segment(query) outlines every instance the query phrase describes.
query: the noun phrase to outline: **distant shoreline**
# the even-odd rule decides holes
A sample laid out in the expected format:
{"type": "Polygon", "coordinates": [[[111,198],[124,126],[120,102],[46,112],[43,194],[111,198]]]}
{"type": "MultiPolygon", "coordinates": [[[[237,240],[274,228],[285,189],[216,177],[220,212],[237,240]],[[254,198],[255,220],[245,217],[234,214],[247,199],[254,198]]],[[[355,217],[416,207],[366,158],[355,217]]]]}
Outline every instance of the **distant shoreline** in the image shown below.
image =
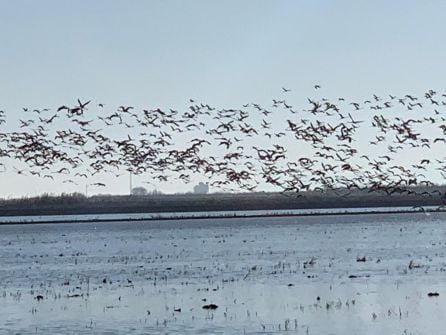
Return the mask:
{"type": "MultiPolygon", "coordinates": [[[[322,216],[339,216],[366,215],[371,214],[375,215],[382,214],[420,214],[424,213],[428,214],[433,213],[446,213],[446,208],[422,209],[398,209],[397,207],[393,210],[348,211],[318,212],[314,212],[294,213],[290,212],[280,213],[273,213],[251,214],[241,211],[239,215],[236,211],[230,214],[182,215],[173,215],[176,213],[172,213],[172,216],[154,216],[133,218],[131,217],[79,219],[57,220],[21,220],[1,221],[3,219],[0,217],[0,225],[18,225],[41,224],[62,224],[85,223],[129,222],[159,221],[190,220],[223,219],[250,218],[286,217],[299,217],[322,216]]],[[[142,215],[147,213],[139,213],[142,215]]]]}
{"type": "Polygon", "coordinates": [[[206,217],[210,214],[240,214],[248,211],[252,214],[291,213],[308,213],[326,211],[334,211],[338,212],[348,209],[352,211],[360,211],[383,210],[396,208],[403,210],[431,206],[439,207],[446,205],[446,186],[436,186],[431,188],[425,187],[412,188],[412,194],[394,194],[390,195],[366,190],[344,190],[328,191],[324,193],[308,191],[294,194],[259,192],[255,193],[229,193],[154,195],[139,196],[119,195],[109,195],[86,197],[81,194],[76,193],[57,196],[45,195],[38,197],[0,200],[0,223],[5,216],[10,221],[22,221],[26,216],[33,219],[38,216],[51,222],[61,216],[80,216],[88,217],[110,215],[126,216],[134,218],[142,214],[145,219],[161,215],[166,216],[173,216],[178,219],[180,214],[189,217],[194,214],[196,218],[202,214],[206,217]],[[423,193],[431,194],[423,197],[423,193]]]}

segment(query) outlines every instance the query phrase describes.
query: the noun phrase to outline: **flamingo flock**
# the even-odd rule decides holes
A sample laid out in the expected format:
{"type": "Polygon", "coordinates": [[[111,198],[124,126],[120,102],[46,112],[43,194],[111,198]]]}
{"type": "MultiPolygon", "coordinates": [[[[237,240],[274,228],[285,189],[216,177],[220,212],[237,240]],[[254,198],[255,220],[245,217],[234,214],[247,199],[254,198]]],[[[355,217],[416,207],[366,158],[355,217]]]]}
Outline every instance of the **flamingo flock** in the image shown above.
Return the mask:
{"type": "MultiPolygon", "coordinates": [[[[258,191],[268,187],[287,193],[299,194],[303,191],[352,190],[358,189],[400,194],[417,192],[412,186],[432,186],[435,179],[438,184],[446,178],[446,158],[443,154],[446,141],[446,93],[429,90],[419,97],[411,94],[379,96],[375,94],[362,101],[350,101],[342,97],[332,99],[320,97],[321,85],[314,85],[315,97],[308,98],[300,108],[291,102],[293,90],[283,87],[276,98],[266,105],[250,102],[234,108],[220,108],[191,98],[185,110],[135,107],[122,105],[115,108],[103,104],[78,99],[74,104],[42,109],[22,108],[17,124],[11,124],[6,111],[0,111],[0,171],[13,171],[19,175],[29,175],[53,181],[61,177],[63,183],[77,185],[86,181],[97,187],[105,187],[106,183],[97,179],[103,172],[120,177],[124,172],[143,176],[151,183],[161,183],[172,180],[188,183],[195,178],[205,179],[213,188],[247,191],[258,191]]],[[[438,190],[426,192],[425,196],[444,195],[438,190]]]]}

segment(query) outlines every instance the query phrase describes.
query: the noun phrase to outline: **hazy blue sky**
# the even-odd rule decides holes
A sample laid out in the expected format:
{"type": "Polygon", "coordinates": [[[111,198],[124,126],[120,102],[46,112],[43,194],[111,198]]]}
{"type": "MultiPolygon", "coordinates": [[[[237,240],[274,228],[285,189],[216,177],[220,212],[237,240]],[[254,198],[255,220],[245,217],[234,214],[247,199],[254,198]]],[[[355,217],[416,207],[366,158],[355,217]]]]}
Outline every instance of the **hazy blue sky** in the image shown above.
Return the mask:
{"type": "MultiPolygon", "coordinates": [[[[446,78],[446,48],[444,44],[446,1],[245,1],[122,1],[0,0],[0,108],[12,114],[24,107],[54,107],[76,101],[78,97],[103,102],[110,105],[129,104],[171,106],[184,105],[190,96],[223,106],[232,106],[251,101],[269,101],[279,93],[282,86],[291,87],[296,98],[305,97],[316,83],[322,84],[323,94],[331,96],[347,96],[353,99],[367,97],[376,92],[380,94],[413,92],[419,94],[430,88],[444,90],[446,78]]],[[[0,175],[0,196],[60,191],[60,186],[5,173],[0,175]]],[[[127,192],[127,178],[108,188],[109,192],[127,192]]]]}

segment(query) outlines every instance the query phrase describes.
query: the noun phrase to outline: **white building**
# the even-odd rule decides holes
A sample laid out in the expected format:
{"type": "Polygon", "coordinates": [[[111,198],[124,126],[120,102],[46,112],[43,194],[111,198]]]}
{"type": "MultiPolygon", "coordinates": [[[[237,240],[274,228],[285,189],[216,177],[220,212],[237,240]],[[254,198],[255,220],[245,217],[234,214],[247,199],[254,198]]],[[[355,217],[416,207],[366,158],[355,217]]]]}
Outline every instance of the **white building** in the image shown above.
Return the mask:
{"type": "Polygon", "coordinates": [[[197,194],[207,194],[209,191],[209,185],[201,182],[198,185],[194,186],[194,193],[197,194]]]}

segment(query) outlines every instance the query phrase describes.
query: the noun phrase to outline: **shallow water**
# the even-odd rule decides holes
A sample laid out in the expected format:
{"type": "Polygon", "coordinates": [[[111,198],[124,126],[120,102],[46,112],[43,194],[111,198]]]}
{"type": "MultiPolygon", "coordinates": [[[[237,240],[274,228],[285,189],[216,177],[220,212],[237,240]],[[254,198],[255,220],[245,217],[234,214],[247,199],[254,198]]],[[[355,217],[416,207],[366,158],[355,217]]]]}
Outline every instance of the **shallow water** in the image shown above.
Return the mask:
{"type": "Polygon", "coordinates": [[[165,221],[0,226],[0,333],[103,334],[241,334],[275,334],[289,331],[304,334],[425,334],[442,333],[446,310],[445,213],[307,217],[251,218],[165,221]],[[202,306],[211,303],[219,305],[215,311],[204,310],[202,306]],[[428,292],[440,292],[440,297],[427,297],[428,292]],[[357,262],[363,256],[366,262],[357,262]]]}
{"type": "MultiPolygon", "coordinates": [[[[200,218],[205,216],[210,217],[228,217],[259,216],[263,215],[268,216],[278,215],[329,214],[341,213],[386,212],[397,212],[408,211],[419,212],[421,209],[411,206],[402,206],[398,207],[367,207],[345,208],[298,209],[272,210],[223,211],[195,212],[165,212],[143,213],[107,214],[91,214],[69,215],[40,215],[18,216],[0,216],[0,224],[5,223],[14,223],[21,222],[25,223],[50,222],[86,222],[94,220],[101,221],[120,220],[118,221],[169,218],[200,218]]],[[[436,206],[423,206],[422,208],[427,211],[437,211],[442,207],[436,206]]]]}

